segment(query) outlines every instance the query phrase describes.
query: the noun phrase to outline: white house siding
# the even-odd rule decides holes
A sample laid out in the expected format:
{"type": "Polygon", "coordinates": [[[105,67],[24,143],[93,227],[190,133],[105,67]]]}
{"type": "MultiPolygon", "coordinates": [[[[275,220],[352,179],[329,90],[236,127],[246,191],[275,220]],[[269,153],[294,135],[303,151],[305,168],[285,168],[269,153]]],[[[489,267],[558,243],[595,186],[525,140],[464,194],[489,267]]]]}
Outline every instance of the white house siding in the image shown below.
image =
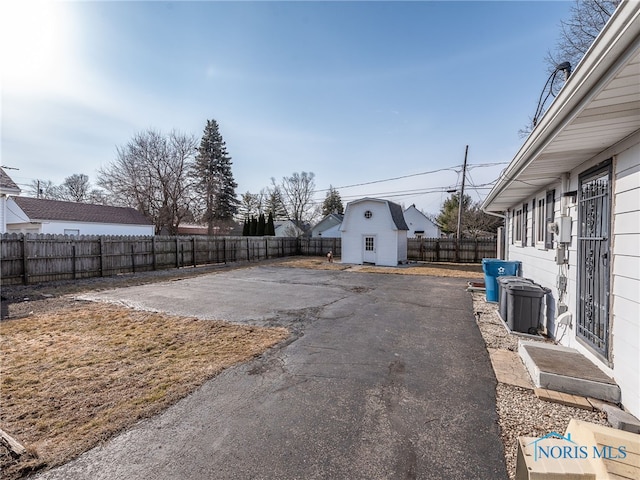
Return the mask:
{"type": "MultiPolygon", "coordinates": [[[[577,272],[577,225],[578,215],[576,203],[568,204],[564,212],[572,218],[572,239],[569,249],[569,264],[565,271],[568,279],[564,303],[573,314],[571,327],[555,326],[555,307],[548,318],[546,326],[549,334],[562,344],[578,350],[608,375],[614,378],[621,389],[623,405],[636,417],[640,417],[640,376],[637,371],[640,360],[640,174],[640,142],[615,155],[615,150],[608,152],[572,171],[569,176],[568,191],[578,190],[580,174],[613,155],[612,176],[612,202],[613,220],[610,310],[611,362],[605,362],[577,340],[576,332],[577,272]]],[[[513,243],[513,210],[509,213],[508,246],[508,259],[522,261],[522,275],[552,290],[552,305],[558,302],[557,277],[561,267],[555,265],[555,249],[544,250],[531,245],[532,227],[531,197],[526,200],[529,204],[527,227],[527,246],[523,247],[513,243]]],[[[541,190],[538,196],[547,190],[555,189],[555,221],[562,213],[561,187],[559,183],[541,190]]],[[[522,203],[513,207],[520,208],[522,203]]]]}
{"type": "Polygon", "coordinates": [[[408,249],[407,242],[407,231],[399,230],[397,233],[397,242],[398,246],[397,261],[403,263],[407,263],[407,253],[408,249]]]}
{"type": "Polygon", "coordinates": [[[315,235],[315,237],[330,238],[341,238],[341,233],[340,229],[341,225],[337,224],[321,232],[321,235],[315,235]]]}
{"type": "Polygon", "coordinates": [[[76,231],[80,235],[105,235],[146,236],[150,236],[154,235],[154,225],[109,224],[81,222],[60,222],[48,221],[50,222],[12,224],[7,226],[8,232],[13,233],[30,233],[53,234],[63,234],[76,231]]]}
{"type": "Polygon", "coordinates": [[[438,227],[413,205],[404,211],[405,220],[409,228],[407,235],[408,238],[416,238],[416,231],[420,231],[425,232],[421,235],[426,238],[438,238],[440,234],[438,227]]]}
{"type": "Polygon", "coordinates": [[[612,297],[611,301],[613,362],[614,377],[621,388],[623,405],[637,417],[640,417],[640,375],[638,370],[640,361],[640,203],[640,142],[618,155],[614,163],[614,175],[613,212],[614,216],[613,231],[612,297]]]}
{"type": "MultiPolygon", "coordinates": [[[[540,191],[535,197],[528,198],[524,203],[528,203],[529,207],[526,230],[527,244],[523,247],[520,242],[513,243],[513,211],[509,214],[508,243],[508,260],[522,262],[522,269],[521,273],[523,277],[532,279],[537,283],[551,290],[551,299],[547,299],[546,312],[546,322],[545,326],[548,334],[552,336],[559,336],[555,323],[555,318],[557,310],[558,294],[556,286],[560,267],[555,264],[555,249],[547,249],[540,246],[532,246],[532,240],[535,226],[532,217],[535,212],[531,207],[533,200],[545,195],[547,190],[555,190],[554,216],[556,220],[560,213],[560,183],[540,191]]],[[[571,259],[575,264],[575,255],[571,259]]],[[[521,208],[522,204],[518,204],[517,208],[521,208]]]]}
{"type": "Polygon", "coordinates": [[[6,233],[6,196],[4,195],[0,195],[0,233],[6,233]]]}

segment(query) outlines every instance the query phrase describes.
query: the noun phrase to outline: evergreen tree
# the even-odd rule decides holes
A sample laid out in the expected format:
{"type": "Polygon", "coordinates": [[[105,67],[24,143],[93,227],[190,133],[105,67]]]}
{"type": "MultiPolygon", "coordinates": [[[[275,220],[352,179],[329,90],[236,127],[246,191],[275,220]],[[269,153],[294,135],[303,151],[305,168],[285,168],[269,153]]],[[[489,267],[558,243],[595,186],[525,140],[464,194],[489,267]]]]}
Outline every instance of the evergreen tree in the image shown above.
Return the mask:
{"type": "MultiPolygon", "coordinates": [[[[451,197],[445,200],[440,213],[436,219],[436,221],[443,233],[450,234],[455,234],[457,231],[457,225],[459,205],[459,193],[451,194],[451,197]]],[[[471,204],[471,197],[465,194],[463,202],[463,211],[467,210],[471,204]]]]}
{"type": "Polygon", "coordinates": [[[225,143],[219,131],[218,123],[214,120],[207,120],[193,168],[192,174],[195,179],[195,186],[197,191],[204,199],[204,211],[203,220],[207,222],[209,235],[213,234],[213,227],[216,222],[222,223],[231,221],[238,208],[238,201],[235,195],[237,184],[234,180],[231,169],[231,158],[228,154],[225,143]]]}
{"type": "Polygon", "coordinates": [[[272,213],[270,212],[269,212],[265,231],[265,235],[274,236],[275,236],[275,227],[272,213]]]}
{"type": "Polygon", "coordinates": [[[242,235],[245,236],[249,236],[250,232],[250,228],[248,219],[246,218],[245,217],[243,227],[243,231],[242,235]]]}
{"type": "Polygon", "coordinates": [[[288,219],[288,213],[285,204],[280,186],[275,183],[275,178],[271,178],[272,186],[267,188],[265,203],[265,207],[266,211],[272,213],[274,220],[283,220],[288,219]]]}
{"type": "Polygon", "coordinates": [[[266,224],[264,214],[260,213],[258,220],[257,230],[256,232],[257,236],[264,236],[265,234],[265,226],[266,224]]]}
{"type": "Polygon", "coordinates": [[[249,235],[252,236],[256,236],[257,234],[257,220],[255,217],[251,217],[250,224],[249,235]]]}
{"type": "Polygon", "coordinates": [[[322,215],[325,216],[329,215],[333,213],[342,214],[344,213],[344,207],[342,202],[341,197],[338,191],[330,185],[329,190],[327,193],[322,206],[322,215]]]}

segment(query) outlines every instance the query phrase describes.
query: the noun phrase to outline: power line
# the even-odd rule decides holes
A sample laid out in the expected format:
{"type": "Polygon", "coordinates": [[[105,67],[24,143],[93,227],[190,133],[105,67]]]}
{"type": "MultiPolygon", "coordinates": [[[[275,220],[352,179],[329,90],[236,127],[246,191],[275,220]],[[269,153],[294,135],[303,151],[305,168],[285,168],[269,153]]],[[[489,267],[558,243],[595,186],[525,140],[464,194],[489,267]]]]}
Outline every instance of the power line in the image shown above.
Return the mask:
{"type": "MultiPolygon", "coordinates": [[[[455,171],[454,167],[446,167],[440,169],[401,176],[390,178],[372,181],[355,184],[336,187],[332,187],[336,190],[368,185],[373,184],[380,183],[413,177],[418,176],[431,174],[449,170],[455,171]]],[[[329,189],[324,189],[316,191],[320,192],[325,191],[329,191],[329,189]]]]}

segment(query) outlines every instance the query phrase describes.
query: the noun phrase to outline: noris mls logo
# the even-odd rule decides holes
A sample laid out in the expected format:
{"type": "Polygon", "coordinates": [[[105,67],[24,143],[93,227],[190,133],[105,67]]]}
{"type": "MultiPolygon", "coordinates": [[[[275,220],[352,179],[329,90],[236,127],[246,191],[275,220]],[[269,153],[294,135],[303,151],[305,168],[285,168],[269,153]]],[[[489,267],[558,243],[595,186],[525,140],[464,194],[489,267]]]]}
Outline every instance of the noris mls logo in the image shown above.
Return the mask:
{"type": "Polygon", "coordinates": [[[564,436],[556,432],[551,432],[527,444],[534,447],[534,461],[541,459],[586,459],[590,458],[597,459],[623,459],[627,457],[626,446],[594,445],[580,445],[571,439],[571,435],[569,432],[564,436]],[[561,440],[561,442],[550,442],[549,439],[554,439],[561,440]]]}

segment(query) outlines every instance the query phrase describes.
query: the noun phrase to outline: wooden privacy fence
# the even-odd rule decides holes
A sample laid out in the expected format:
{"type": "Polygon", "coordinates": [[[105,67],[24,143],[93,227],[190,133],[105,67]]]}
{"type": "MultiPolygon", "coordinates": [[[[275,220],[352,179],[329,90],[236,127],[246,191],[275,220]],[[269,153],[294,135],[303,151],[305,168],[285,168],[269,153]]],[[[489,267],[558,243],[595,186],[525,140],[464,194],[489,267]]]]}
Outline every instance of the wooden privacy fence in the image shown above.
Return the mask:
{"type": "Polygon", "coordinates": [[[340,239],[270,237],[206,236],[177,237],[173,236],[73,236],[57,235],[5,234],[0,237],[0,281],[3,285],[37,283],[51,281],[87,278],[200,265],[259,260],[297,255],[324,255],[331,249],[336,256],[340,256],[340,239]]]}
{"type": "Polygon", "coordinates": [[[455,239],[451,238],[413,238],[408,240],[408,248],[407,255],[409,260],[433,262],[481,263],[482,258],[496,258],[497,252],[497,238],[460,239],[459,242],[455,239]]]}
{"type": "MultiPolygon", "coordinates": [[[[4,285],[37,283],[60,280],[77,279],[210,264],[222,264],[230,262],[252,261],[297,255],[324,256],[330,249],[336,258],[341,256],[341,238],[315,238],[207,236],[176,237],[170,236],[131,237],[4,234],[0,236],[0,283],[4,285]]],[[[408,239],[408,260],[439,262],[478,262],[485,257],[496,257],[496,239],[462,240],[457,250],[455,239],[408,239]]]]}

